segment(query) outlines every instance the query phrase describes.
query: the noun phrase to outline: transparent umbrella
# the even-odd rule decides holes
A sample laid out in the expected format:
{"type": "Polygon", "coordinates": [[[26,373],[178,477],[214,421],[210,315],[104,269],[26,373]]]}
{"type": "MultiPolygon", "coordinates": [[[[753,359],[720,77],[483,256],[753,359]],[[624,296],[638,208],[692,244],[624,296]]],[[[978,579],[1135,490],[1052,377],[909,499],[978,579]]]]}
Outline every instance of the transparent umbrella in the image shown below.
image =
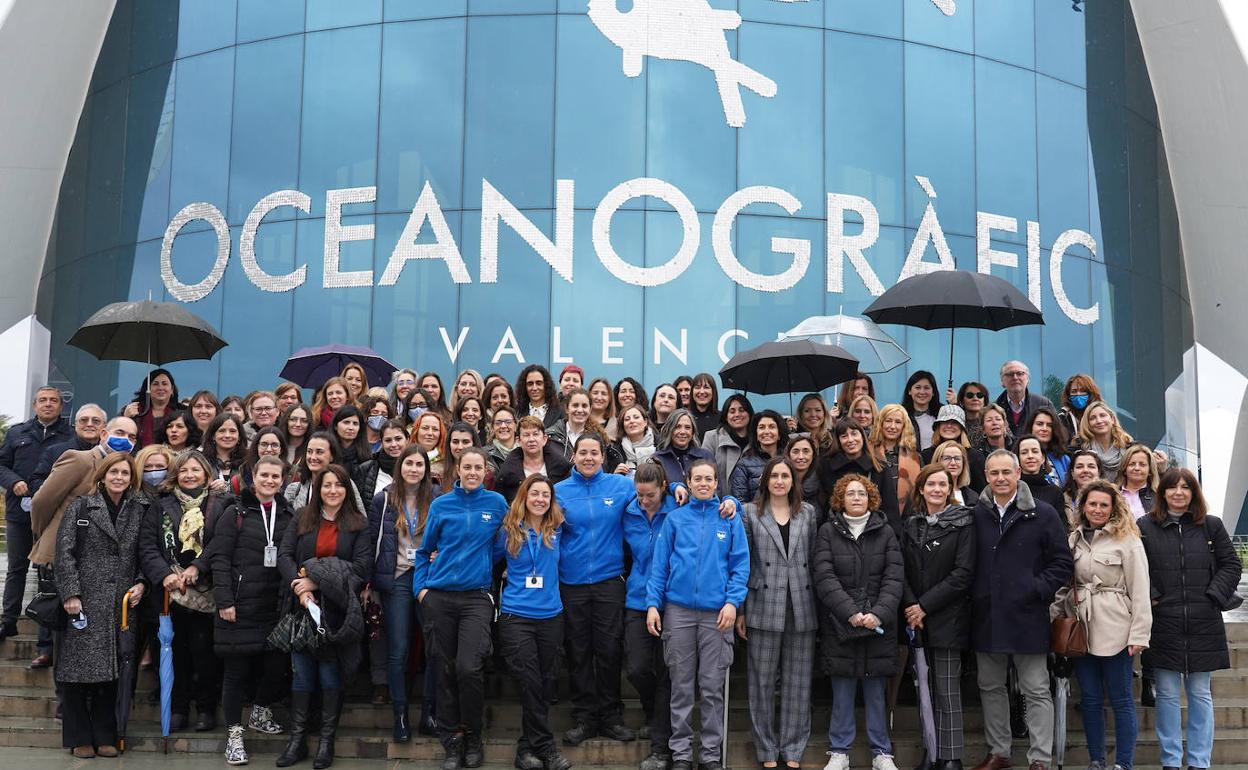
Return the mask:
{"type": "Polygon", "coordinates": [[[781,335],[780,340],[808,340],[819,343],[838,346],[850,353],[859,360],[859,371],[865,373],[880,373],[889,371],[906,363],[910,358],[904,349],[876,324],[868,319],[838,314],[829,316],[816,316],[808,318],[781,335]]]}

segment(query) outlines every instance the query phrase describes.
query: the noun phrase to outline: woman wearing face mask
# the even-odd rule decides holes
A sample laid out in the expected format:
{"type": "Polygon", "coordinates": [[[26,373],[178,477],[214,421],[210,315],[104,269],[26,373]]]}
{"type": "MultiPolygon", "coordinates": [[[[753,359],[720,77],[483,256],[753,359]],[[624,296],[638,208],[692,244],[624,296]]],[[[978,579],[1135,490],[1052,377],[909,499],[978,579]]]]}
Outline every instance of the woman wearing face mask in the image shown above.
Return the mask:
{"type": "MultiPolygon", "coordinates": [[[[964,749],[961,686],[961,652],[969,648],[971,616],[970,590],[975,564],[975,533],[971,508],[954,501],[951,494],[958,484],[955,475],[944,465],[928,464],[918,474],[911,503],[914,514],[904,520],[900,543],[905,569],[902,604],[906,626],[914,632],[922,632],[929,664],[935,672],[933,678],[937,741],[936,757],[925,757],[926,766],[940,770],[960,770],[964,749]]],[[[961,447],[948,441],[944,446],[961,447]]]]}
{"type": "Polygon", "coordinates": [[[477,437],[476,441],[477,445],[483,445],[487,435],[484,410],[480,399],[475,396],[466,396],[459,399],[454,408],[454,415],[453,422],[461,422],[469,425],[475,430],[477,437]]]}
{"type": "Polygon", "coordinates": [[[692,413],[686,409],[677,409],[670,416],[659,433],[657,444],[658,449],[651,459],[663,465],[666,474],[671,478],[683,478],[694,461],[701,459],[714,460],[713,454],[697,445],[696,426],[692,413]]]}
{"type": "Polygon", "coordinates": [[[1119,489],[1134,519],[1139,519],[1153,509],[1160,476],[1152,450],[1142,444],[1133,444],[1124,451],[1123,466],[1119,489]]]}
{"type": "Polygon", "coordinates": [[[202,390],[194,394],[188,402],[188,409],[197,427],[202,441],[202,436],[214,417],[221,412],[221,406],[212,391],[202,390]]]}
{"type": "Polygon", "coordinates": [[[808,393],[798,402],[797,415],[798,430],[810,434],[821,454],[833,451],[834,447],[834,441],[829,432],[829,414],[826,404],[821,396],[817,393],[808,393]]]}
{"type": "Polygon", "coordinates": [[[174,460],[175,455],[168,447],[159,443],[145,447],[135,454],[136,464],[142,474],[141,491],[151,499],[155,499],[159,495],[158,488],[168,475],[168,471],[174,460]]]}
{"type": "Polygon", "coordinates": [[[204,455],[210,464],[212,471],[208,480],[209,490],[215,493],[223,494],[229,491],[231,477],[242,468],[245,458],[246,450],[243,438],[244,432],[243,421],[232,414],[224,413],[214,419],[205,433],[204,442],[204,455]]]}
{"type": "Polygon", "coordinates": [[[614,442],[618,440],[620,434],[610,382],[604,378],[596,378],[591,381],[587,390],[590,397],[591,417],[600,426],[610,442],[614,442]]]}
{"type": "Polygon", "coordinates": [[[665,658],[671,680],[672,737],[669,742],[675,767],[690,767],[693,760],[693,732],[692,715],[695,699],[700,702],[699,765],[706,768],[721,767],[724,717],[724,679],[732,660],[732,633],[741,606],[745,601],[750,570],[750,553],[742,517],[722,518],[715,463],[707,458],[692,462],[687,479],[692,499],[670,513],[655,542],[647,585],[647,627],[652,636],[663,636],[665,658]]]}
{"type": "Polygon", "coordinates": [[[648,412],[650,406],[646,390],[638,381],[630,377],[624,377],[615,384],[614,395],[617,413],[621,414],[625,408],[635,405],[639,405],[648,412]]]}
{"type": "Polygon", "coordinates": [[[185,410],[177,410],[171,412],[161,421],[155,432],[155,443],[166,446],[175,454],[187,449],[198,448],[202,439],[202,435],[192,416],[185,410]]]}
{"type": "Polygon", "coordinates": [[[818,453],[813,438],[804,433],[791,434],[784,454],[792,467],[794,483],[801,492],[803,501],[811,505],[815,512],[817,519],[821,519],[826,503],[823,493],[823,487],[818,472],[818,453]]]}
{"type": "MultiPolygon", "coordinates": [[[[370,588],[377,592],[382,603],[385,628],[387,679],[394,716],[393,739],[402,744],[411,738],[406,682],[409,645],[413,635],[413,624],[420,622],[419,608],[412,592],[413,567],[416,553],[421,544],[432,501],[441,492],[433,484],[428,472],[428,459],[423,449],[415,445],[405,445],[396,459],[394,482],[374,497],[369,515],[370,528],[377,535],[375,564],[370,588]]],[[[437,666],[427,661],[423,689],[420,729],[423,734],[434,734],[433,720],[437,666]]]]}
{"type": "Polygon", "coordinates": [[[880,495],[874,484],[862,475],[850,474],[838,480],[831,497],[831,518],[819,529],[812,568],[816,595],[829,616],[822,637],[825,668],[831,675],[833,701],[829,730],[831,749],[827,770],[846,770],[855,738],[854,707],[856,690],[862,689],[873,770],[895,770],[886,707],[886,683],[899,670],[897,614],[904,591],[905,575],[904,564],[897,538],[880,508],[880,495]]]}
{"type": "Polygon", "coordinates": [[[928,371],[920,370],[911,375],[905,386],[902,404],[912,423],[919,447],[929,447],[931,443],[935,420],[937,419],[940,405],[936,395],[938,391],[934,376],[928,371]]]}
{"type": "Polygon", "coordinates": [[[213,536],[211,563],[216,611],[213,621],[213,650],[224,664],[223,707],[227,727],[226,764],[245,765],[248,759],[243,740],[242,704],[245,691],[258,682],[246,726],[262,734],[281,734],[283,727],[275,722],[271,705],[284,698],[285,674],[290,668],[289,656],[268,646],[267,641],[287,600],[287,588],[277,568],[277,552],[293,514],[280,492],[284,482],[284,463],[280,457],[262,454],[251,466],[252,484],[241,492],[223,512],[213,536]]]}
{"type": "MultiPolygon", "coordinates": [[[[773,458],[765,467],[757,501],[747,504],[743,520],[750,554],[749,586],[746,601],[736,619],[737,635],[747,640],[749,701],[756,756],[763,769],[774,768],[783,760],[787,768],[798,769],[810,735],[811,686],[818,615],[812,590],[811,564],[818,523],[816,509],[804,500],[794,465],[784,458],[773,458]],[[776,677],[781,679],[779,730],[775,725],[776,677]]],[[[811,438],[804,436],[789,443],[790,452],[797,444],[812,447],[811,438]]]]}
{"type": "Polygon", "coordinates": [[[678,407],[679,399],[678,393],[673,385],[665,383],[658,386],[655,390],[651,401],[650,416],[651,423],[661,429],[668,418],[678,407]]]}
{"type": "Polygon", "coordinates": [[[131,613],[148,588],[141,575],[138,542],[150,501],[138,491],[140,476],[133,459],[125,452],[117,451],[104,456],[93,475],[93,491],[72,501],[60,522],[56,540],[55,577],[58,592],[70,622],[58,641],[55,679],[60,688],[63,706],[62,743],[78,759],[118,756],[115,702],[118,684],[118,632],[122,602],[128,600],[131,613]]]}
{"type": "Polygon", "coordinates": [[[177,387],[170,372],[164,369],[155,369],[142,382],[134,394],[134,399],[123,410],[123,416],[134,419],[139,429],[138,447],[146,446],[155,442],[155,431],[161,420],[171,412],[181,408],[177,387]]]}
{"type": "Polygon", "coordinates": [[[631,557],[631,568],[627,577],[624,616],[625,675],[638,694],[649,730],[650,754],[640,763],[639,770],[666,770],[672,763],[669,741],[671,734],[671,687],[668,669],[663,657],[663,644],[647,630],[646,590],[654,544],[670,512],[680,506],[669,492],[669,482],[662,466],[654,462],[644,462],[637,467],[633,479],[636,498],[625,509],[623,524],[625,543],[631,557]]]}
{"type": "Polygon", "coordinates": [[[413,560],[412,589],[420,605],[429,654],[438,669],[437,714],[440,737],[445,753],[442,770],[457,770],[461,767],[479,767],[484,761],[482,738],[484,699],[483,668],[491,649],[490,625],[494,614],[494,602],[489,592],[493,581],[491,556],[494,540],[509,508],[502,496],[483,487],[488,460],[485,451],[471,446],[461,455],[458,465],[459,477],[451,492],[435,499],[431,506],[424,534],[413,560]]]}
{"type": "Polygon", "coordinates": [[[1066,482],[1063,486],[1064,507],[1069,528],[1073,529],[1077,524],[1079,517],[1077,502],[1081,488],[1093,480],[1103,478],[1103,468],[1099,456],[1089,450],[1077,450],[1071,454],[1071,466],[1066,482]]]}
{"type": "Polygon", "coordinates": [[[1082,417],[1087,408],[1091,404],[1104,399],[1098,386],[1090,376],[1085,374],[1075,374],[1068,379],[1064,386],[1060,403],[1059,418],[1066,430],[1066,436],[1074,437],[1078,435],[1082,417]]]}
{"type": "Polygon", "coordinates": [[[1090,404],[1085,411],[1081,419],[1078,437],[1079,448],[1089,449],[1097,454],[1101,459],[1106,480],[1113,482],[1117,480],[1123,461],[1123,451],[1135,441],[1130,434],[1123,430],[1118,420],[1117,414],[1104,402],[1097,401],[1090,404]]]}
{"type": "Polygon", "coordinates": [[[198,451],[190,450],[176,458],[168,475],[161,483],[159,499],[148,510],[140,540],[140,557],[144,573],[152,585],[159,585],[170,594],[174,636],[173,653],[175,678],[173,687],[171,729],[183,730],[187,727],[191,701],[195,702],[198,715],[195,730],[202,733],[216,728],[215,718],[221,677],[220,660],[213,654],[213,617],[216,611],[212,590],[209,542],[225,497],[209,494],[208,482],[212,473],[208,459],[198,451]]]}
{"type": "Polygon", "coordinates": [[[1051,470],[1041,442],[1037,437],[1030,435],[1023,435],[1016,441],[1015,452],[1018,457],[1022,475],[1021,480],[1030,488],[1033,498],[1051,505],[1055,511],[1060,510],[1064,503],[1061,488],[1051,482],[1049,478],[1051,470]]]}
{"type": "Polygon", "coordinates": [[[635,472],[643,463],[652,458],[657,450],[655,433],[645,410],[639,405],[635,404],[624,409],[620,415],[621,436],[618,443],[618,448],[624,459],[623,466],[628,472],[635,472]]]}
{"type": "Polygon", "coordinates": [[[1038,407],[1028,415],[1024,430],[1039,439],[1049,464],[1048,480],[1059,487],[1065,483],[1065,478],[1069,471],[1070,459],[1065,430],[1056,411],[1046,405],[1038,407]]]}
{"type": "Polygon", "coordinates": [[[788,439],[788,431],[784,419],[773,410],[764,410],[755,414],[750,425],[750,441],[748,446],[742,453],[732,473],[729,488],[733,497],[744,500],[753,500],[756,496],[761,480],[762,470],[768,460],[782,455],[788,439]]]}
{"type": "Polygon", "coordinates": [[[323,428],[330,428],[334,413],[351,402],[349,385],[342,377],[332,377],[324,383],[315,395],[312,407],[313,414],[317,420],[317,426],[323,428]]]}
{"type": "Polygon", "coordinates": [[[932,460],[947,470],[952,477],[952,485],[949,496],[949,503],[953,505],[973,506],[977,501],[980,494],[970,486],[967,449],[956,441],[945,441],[936,447],[932,460]]]}
{"type": "Polygon", "coordinates": [[[720,480],[719,495],[726,495],[729,491],[730,480],[743,451],[748,447],[750,435],[749,429],[754,415],[754,410],[748,398],[742,394],[734,394],[727,398],[721,411],[719,426],[704,435],[701,445],[715,458],[717,469],[717,476],[720,480]]]}
{"type": "Polygon", "coordinates": [[[555,385],[549,372],[543,365],[531,364],[521,370],[516,382],[515,388],[517,412],[522,416],[532,415],[542,420],[546,428],[553,426],[564,416],[559,406],[555,385]]]}
{"type": "Polygon", "coordinates": [[[1148,516],[1138,521],[1147,558],[1152,600],[1152,626],[1146,662],[1153,669],[1156,681],[1156,730],[1160,744],[1161,764],[1169,768],[1183,766],[1184,750],[1179,690],[1187,690],[1186,751],[1188,768],[1210,768],[1214,733],[1214,716],[1209,673],[1231,667],[1222,612],[1237,607],[1242,601],[1235,592],[1243,570],[1220,517],[1210,515],[1200,485],[1191,471],[1180,468],[1167,470],[1160,479],[1155,506],[1148,516]]]}
{"type": "Polygon", "coordinates": [[[414,389],[407,394],[401,406],[399,417],[404,423],[408,430],[410,437],[414,430],[414,425],[421,415],[429,411],[429,404],[433,402],[428,393],[420,389],[414,389]]]}
{"type": "Polygon", "coordinates": [[[1081,692],[1080,705],[1092,767],[1106,768],[1105,701],[1113,708],[1116,751],[1115,770],[1125,770],[1133,766],[1138,725],[1132,689],[1135,660],[1148,645],[1153,621],[1150,597],[1149,565],[1137,526],[1119,493],[1106,481],[1096,480],[1081,489],[1078,504],[1081,518],[1068,540],[1075,563],[1071,585],[1058,590],[1050,610],[1051,617],[1073,617],[1081,620],[1087,636],[1088,654],[1071,659],[1081,692]]]}
{"type": "Polygon", "coordinates": [[[498,632],[502,656],[520,686],[523,710],[521,729],[514,765],[522,770],[571,770],[572,764],[559,753],[549,724],[546,682],[556,677],[557,651],[563,640],[563,611],[558,582],[563,513],[555,500],[553,485],[545,476],[533,475],[524,481],[510,507],[495,540],[493,551],[494,561],[505,561],[506,577],[500,594],[498,632]]]}
{"type": "Polygon", "coordinates": [[[309,408],[300,403],[285,410],[278,420],[277,426],[283,433],[287,449],[285,457],[288,468],[294,468],[301,464],[306,446],[306,441],[311,431],[312,421],[312,414],[309,408]]]}
{"type": "Polygon", "coordinates": [[[292,609],[305,608],[313,601],[320,608],[326,633],[323,647],[315,656],[297,651],[291,653],[293,676],[291,700],[291,730],[288,744],[275,764],[284,768],[308,756],[305,736],[312,694],[319,689],[321,696],[320,738],[313,765],[318,770],[333,765],[336,732],[342,705],[343,680],[359,667],[364,624],[358,595],[372,571],[374,547],[367,519],[357,500],[347,469],[332,463],[312,479],[314,493],[306,506],[299,510],[280,542],[277,561],[282,580],[288,584],[294,598],[292,609]]]}
{"type": "Polygon", "coordinates": [[[365,417],[365,436],[371,453],[377,453],[381,448],[381,430],[391,419],[390,405],[387,399],[375,396],[365,396],[361,410],[365,417]]]}

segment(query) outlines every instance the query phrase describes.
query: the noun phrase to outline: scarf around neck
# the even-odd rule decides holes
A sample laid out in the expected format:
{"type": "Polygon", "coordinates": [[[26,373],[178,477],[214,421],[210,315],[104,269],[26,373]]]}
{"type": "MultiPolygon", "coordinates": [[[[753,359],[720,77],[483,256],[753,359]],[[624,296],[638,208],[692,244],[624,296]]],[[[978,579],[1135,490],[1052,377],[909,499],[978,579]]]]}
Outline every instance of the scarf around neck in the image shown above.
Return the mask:
{"type": "Polygon", "coordinates": [[[203,530],[205,521],[202,506],[208,495],[207,488],[203,489],[195,496],[190,495],[179,488],[175,487],[173,492],[183,511],[182,517],[180,521],[177,536],[181,546],[180,552],[184,553],[190,551],[197,557],[202,554],[203,546],[203,530]]]}

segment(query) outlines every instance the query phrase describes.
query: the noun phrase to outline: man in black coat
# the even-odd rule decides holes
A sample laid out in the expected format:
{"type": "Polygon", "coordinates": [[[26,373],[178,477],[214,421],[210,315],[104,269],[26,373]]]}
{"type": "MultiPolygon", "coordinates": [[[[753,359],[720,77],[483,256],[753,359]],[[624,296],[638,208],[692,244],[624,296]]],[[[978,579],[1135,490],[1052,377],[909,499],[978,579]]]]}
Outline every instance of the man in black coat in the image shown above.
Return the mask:
{"type": "Polygon", "coordinates": [[[1021,361],[1012,360],[1006,362],[1000,369],[1000,379],[1004,390],[995,401],[1006,411],[1009,430],[1016,436],[1022,434],[1029,418],[1040,406],[1047,406],[1053,410],[1053,404],[1048,398],[1040,394],[1030,394],[1029,389],[1030,375],[1028,367],[1021,361]]]}
{"type": "Polygon", "coordinates": [[[1072,577],[1073,563],[1062,518],[1050,505],[1034,500],[1027,485],[1020,483],[1021,473],[1017,457],[1004,449],[990,453],[985,466],[989,486],[976,504],[973,515],[976,537],[976,572],[972,588],[972,648],[977,652],[978,676],[989,753],[976,770],[999,770],[1010,767],[1011,737],[1008,695],[1006,685],[1008,665],[1012,657],[1027,704],[1026,719],[1030,735],[1029,770],[1047,770],[1053,754],[1053,707],[1047,665],[1049,646],[1049,607],[1057,590],[1072,577]]]}
{"type": "MultiPolygon", "coordinates": [[[[0,483],[6,491],[5,512],[8,563],[3,595],[3,607],[0,616],[0,641],[17,633],[17,620],[21,614],[27,574],[30,565],[28,557],[34,543],[30,521],[30,498],[34,495],[29,485],[44,449],[73,437],[69,425],[61,416],[62,404],[60,390],[46,385],[36,391],[33,405],[35,416],[27,421],[11,427],[0,450],[0,483]]],[[[41,654],[50,648],[50,640],[40,635],[41,654]]]]}

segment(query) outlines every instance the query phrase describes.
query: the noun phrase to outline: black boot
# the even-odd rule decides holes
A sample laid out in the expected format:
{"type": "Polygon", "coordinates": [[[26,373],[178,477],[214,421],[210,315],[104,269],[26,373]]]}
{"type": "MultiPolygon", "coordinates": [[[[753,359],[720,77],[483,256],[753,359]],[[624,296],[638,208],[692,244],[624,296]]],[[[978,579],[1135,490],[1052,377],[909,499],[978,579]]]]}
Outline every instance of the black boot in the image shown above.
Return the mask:
{"type": "Polygon", "coordinates": [[[443,737],[442,741],[445,751],[445,756],[441,766],[441,770],[460,770],[463,766],[464,738],[463,734],[457,734],[453,733],[443,737]]]}
{"type": "Polygon", "coordinates": [[[394,715],[393,738],[394,742],[399,743],[406,743],[410,741],[411,733],[409,718],[408,707],[406,703],[393,702],[392,704],[394,715]]]}
{"type": "Polygon", "coordinates": [[[1141,705],[1145,707],[1156,707],[1156,688],[1154,676],[1146,675],[1141,677],[1141,705]]]}
{"type": "Polygon", "coordinates": [[[305,739],[311,694],[310,692],[291,692],[290,711],[290,736],[286,747],[276,761],[276,767],[288,767],[307,758],[308,752],[305,739]]]}
{"type": "Polygon", "coordinates": [[[465,768],[480,768],[484,761],[484,751],[481,734],[473,732],[466,732],[464,739],[463,763],[465,768]]]}
{"type": "Polygon", "coordinates": [[[322,690],[322,699],[320,738],[316,754],[313,763],[314,770],[323,770],[333,765],[335,736],[339,719],[342,701],[342,690],[322,690]]]}

